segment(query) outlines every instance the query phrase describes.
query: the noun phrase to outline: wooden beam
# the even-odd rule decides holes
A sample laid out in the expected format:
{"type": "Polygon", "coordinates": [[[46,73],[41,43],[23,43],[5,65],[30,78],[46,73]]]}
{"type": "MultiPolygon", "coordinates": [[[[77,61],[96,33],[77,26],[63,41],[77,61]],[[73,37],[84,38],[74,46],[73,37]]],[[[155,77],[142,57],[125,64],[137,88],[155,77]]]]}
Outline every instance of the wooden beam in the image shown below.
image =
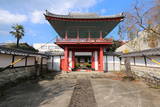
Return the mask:
{"type": "Polygon", "coordinates": [[[26,55],[25,60],[25,66],[27,66],[27,61],[28,57],[26,55]]]}
{"type": "MultiPolygon", "coordinates": [[[[14,63],[15,59],[15,55],[12,55],[12,63],[14,63]]],[[[14,66],[15,65],[12,65],[12,69],[14,66]]]]}

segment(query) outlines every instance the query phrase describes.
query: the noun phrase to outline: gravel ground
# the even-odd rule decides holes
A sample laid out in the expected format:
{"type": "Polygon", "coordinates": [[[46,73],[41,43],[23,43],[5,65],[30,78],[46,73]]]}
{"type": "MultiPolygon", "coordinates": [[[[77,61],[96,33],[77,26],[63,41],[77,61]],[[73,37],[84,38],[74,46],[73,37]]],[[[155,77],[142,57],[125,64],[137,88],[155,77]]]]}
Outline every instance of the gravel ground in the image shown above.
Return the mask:
{"type": "Polygon", "coordinates": [[[84,79],[80,78],[82,79],[78,79],[77,82],[76,87],[75,85],[74,91],[72,95],[71,100],[69,107],[97,107],[96,105],[96,101],[94,95],[94,94],[90,80],[85,78],[84,79]]]}
{"type": "Polygon", "coordinates": [[[18,85],[5,91],[5,95],[1,97],[0,98],[0,107],[160,107],[160,90],[156,89],[150,88],[143,83],[138,81],[129,82],[125,81],[121,81],[120,76],[117,76],[117,74],[111,73],[105,73],[102,79],[100,77],[96,78],[96,75],[90,77],[88,74],[90,73],[83,73],[82,72],[83,76],[79,72],[78,74],[74,73],[76,77],[72,75],[71,78],[67,73],[67,76],[63,76],[66,78],[61,77],[61,79],[56,79],[52,78],[48,79],[44,79],[40,81],[35,81],[35,80],[24,82],[26,83],[20,84],[18,85]],[[72,78],[75,77],[74,79],[72,78]]]}

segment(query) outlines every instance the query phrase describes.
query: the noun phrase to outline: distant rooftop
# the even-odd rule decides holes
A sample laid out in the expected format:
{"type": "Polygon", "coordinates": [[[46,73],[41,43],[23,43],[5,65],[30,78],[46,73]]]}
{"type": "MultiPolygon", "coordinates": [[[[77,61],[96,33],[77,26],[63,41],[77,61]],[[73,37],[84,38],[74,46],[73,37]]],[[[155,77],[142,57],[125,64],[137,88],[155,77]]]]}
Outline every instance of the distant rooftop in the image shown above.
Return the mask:
{"type": "Polygon", "coordinates": [[[0,47],[1,46],[5,45],[5,43],[0,43],[0,47]]]}

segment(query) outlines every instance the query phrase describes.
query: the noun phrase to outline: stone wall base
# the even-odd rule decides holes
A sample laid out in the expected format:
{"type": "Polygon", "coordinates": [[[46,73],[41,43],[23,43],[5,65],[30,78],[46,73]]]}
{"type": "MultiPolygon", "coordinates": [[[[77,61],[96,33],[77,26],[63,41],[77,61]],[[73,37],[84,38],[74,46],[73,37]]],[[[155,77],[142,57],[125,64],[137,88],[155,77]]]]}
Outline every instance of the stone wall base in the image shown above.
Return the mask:
{"type": "Polygon", "coordinates": [[[13,68],[9,68],[5,70],[2,72],[0,72],[0,96],[2,92],[2,91],[12,86],[16,85],[16,84],[24,81],[28,79],[37,77],[38,76],[42,75],[42,74],[47,72],[47,65],[43,65],[42,67],[40,66],[39,65],[37,69],[35,66],[21,67],[13,68]]]}
{"type": "MultiPolygon", "coordinates": [[[[149,83],[150,85],[154,85],[158,87],[160,87],[160,68],[156,67],[152,67],[138,66],[131,66],[131,70],[134,75],[135,73],[135,77],[141,78],[142,79],[149,83]]],[[[125,71],[126,70],[124,65],[121,65],[121,71],[125,71]]]]}

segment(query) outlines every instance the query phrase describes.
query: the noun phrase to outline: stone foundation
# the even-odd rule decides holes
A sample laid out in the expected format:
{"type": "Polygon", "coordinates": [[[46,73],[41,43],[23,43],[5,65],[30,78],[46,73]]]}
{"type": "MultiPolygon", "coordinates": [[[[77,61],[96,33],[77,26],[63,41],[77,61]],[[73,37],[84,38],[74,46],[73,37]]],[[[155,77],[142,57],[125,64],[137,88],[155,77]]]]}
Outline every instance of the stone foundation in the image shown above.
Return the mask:
{"type": "Polygon", "coordinates": [[[0,90],[1,92],[4,88],[9,87],[9,85],[17,83],[21,81],[29,78],[32,77],[38,76],[46,72],[47,70],[47,65],[43,65],[42,67],[40,66],[38,66],[37,71],[35,66],[19,67],[13,68],[9,68],[5,70],[2,72],[0,72],[0,90]]]}
{"type": "MultiPolygon", "coordinates": [[[[138,66],[131,66],[131,70],[135,76],[139,77],[143,79],[147,82],[157,86],[160,86],[160,68],[158,67],[152,67],[138,66]]],[[[121,71],[125,71],[126,70],[124,65],[121,65],[121,71]]]]}
{"type": "Polygon", "coordinates": [[[29,77],[33,75],[35,75],[35,67],[33,66],[29,67],[25,67],[13,68],[6,69],[5,71],[1,72],[0,73],[0,86],[2,86],[7,83],[10,82],[16,81],[17,79],[22,78],[29,77]]]}

